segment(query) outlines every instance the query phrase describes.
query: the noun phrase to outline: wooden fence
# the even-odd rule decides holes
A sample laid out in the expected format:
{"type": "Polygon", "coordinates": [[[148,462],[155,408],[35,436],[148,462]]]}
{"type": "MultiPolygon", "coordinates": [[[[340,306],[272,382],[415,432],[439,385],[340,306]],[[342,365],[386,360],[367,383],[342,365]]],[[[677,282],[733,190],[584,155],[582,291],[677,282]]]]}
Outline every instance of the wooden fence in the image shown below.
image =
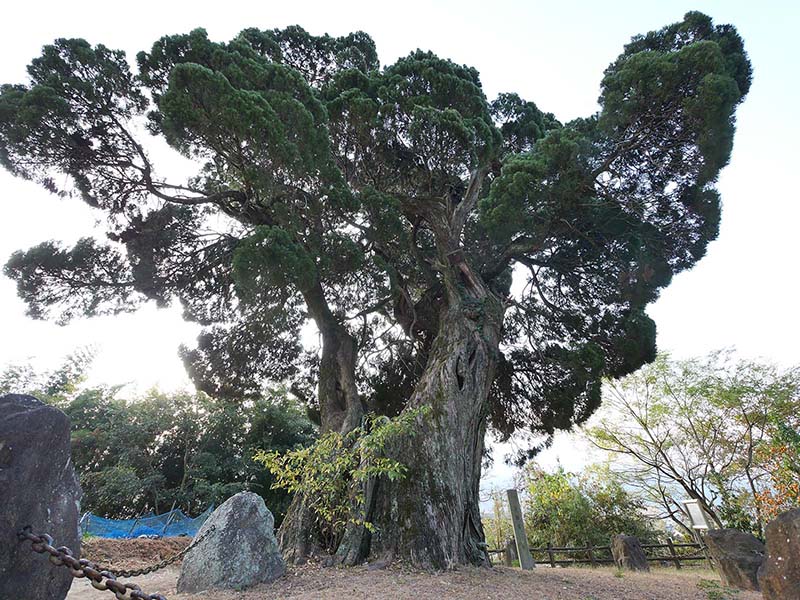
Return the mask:
{"type": "MultiPolygon", "coordinates": [[[[552,567],[559,565],[567,565],[588,564],[594,567],[605,564],[614,564],[610,546],[596,546],[588,544],[580,547],[557,547],[549,544],[545,547],[531,547],[530,551],[536,564],[550,565],[552,567]],[[571,556],[568,558],[559,558],[562,556],[571,556]]],[[[672,564],[679,570],[682,562],[701,561],[707,561],[711,565],[706,547],[696,543],[677,543],[668,538],[666,544],[641,544],[647,560],[656,563],[672,564]]],[[[505,553],[506,549],[494,549],[487,552],[497,555],[505,553]]]]}

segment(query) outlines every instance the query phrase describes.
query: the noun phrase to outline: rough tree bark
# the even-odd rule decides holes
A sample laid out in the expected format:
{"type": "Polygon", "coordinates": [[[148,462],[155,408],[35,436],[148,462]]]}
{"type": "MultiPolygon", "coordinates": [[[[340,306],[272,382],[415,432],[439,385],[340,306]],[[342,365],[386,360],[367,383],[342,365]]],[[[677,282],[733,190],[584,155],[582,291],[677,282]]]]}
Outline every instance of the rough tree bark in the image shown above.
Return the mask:
{"type": "Polygon", "coordinates": [[[478,492],[486,422],[486,399],[497,359],[495,340],[484,340],[480,332],[451,311],[442,322],[451,330],[437,341],[431,362],[409,403],[409,407],[432,406],[432,413],[420,423],[420,431],[413,439],[405,440],[388,453],[410,467],[407,477],[399,482],[385,483],[372,520],[379,532],[373,540],[372,553],[398,555],[409,558],[421,567],[448,568],[464,563],[483,564],[488,563],[479,511],[478,492]]]}
{"type": "Polygon", "coordinates": [[[336,319],[325,298],[321,285],[317,283],[313,288],[304,292],[304,297],[310,313],[318,328],[322,338],[318,392],[322,432],[337,431],[345,434],[359,425],[364,413],[364,408],[357,389],[355,372],[356,364],[357,344],[346,328],[336,319]]]}
{"type": "Polygon", "coordinates": [[[386,453],[409,467],[404,480],[392,482],[380,479],[366,496],[365,515],[377,532],[372,536],[362,528],[349,528],[336,555],[344,564],[355,564],[366,557],[387,559],[398,555],[421,567],[445,569],[461,564],[489,565],[479,511],[479,487],[489,391],[496,368],[504,305],[473,273],[459,252],[451,260],[451,285],[447,285],[447,301],[426,367],[405,410],[426,406],[431,408],[426,416],[420,417],[416,435],[396,441],[386,453]]]}
{"type": "MultiPolygon", "coordinates": [[[[428,406],[430,411],[421,418],[415,437],[398,440],[386,453],[409,467],[406,478],[397,482],[373,481],[366,486],[362,517],[374,524],[376,532],[373,536],[363,526],[349,525],[337,552],[337,562],[354,565],[366,558],[404,557],[423,567],[450,568],[459,564],[488,564],[479,510],[479,487],[489,391],[496,368],[504,305],[473,272],[459,253],[451,265],[452,285],[448,285],[447,300],[426,367],[405,410],[428,406]]],[[[295,498],[279,533],[279,540],[286,559],[297,563],[314,551],[313,521],[302,498],[295,498]]],[[[320,380],[320,393],[325,390],[327,401],[336,402],[330,380],[334,377],[327,375],[320,380]]],[[[338,368],[345,364],[341,357],[355,356],[339,349],[331,360],[338,368]]],[[[343,419],[342,432],[351,425],[343,419]]],[[[342,412],[331,410],[327,414],[336,415],[342,412]]]]}

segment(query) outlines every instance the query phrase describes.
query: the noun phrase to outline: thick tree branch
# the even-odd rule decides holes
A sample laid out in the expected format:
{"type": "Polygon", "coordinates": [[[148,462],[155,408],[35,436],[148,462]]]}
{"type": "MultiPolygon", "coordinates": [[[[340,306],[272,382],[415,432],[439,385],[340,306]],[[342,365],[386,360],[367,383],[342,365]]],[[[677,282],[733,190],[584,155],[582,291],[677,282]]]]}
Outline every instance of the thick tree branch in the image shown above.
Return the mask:
{"type": "Polygon", "coordinates": [[[458,240],[469,216],[473,212],[477,205],[478,199],[482,188],[483,182],[489,170],[489,166],[482,166],[472,171],[467,189],[462,200],[455,209],[452,215],[450,229],[454,239],[458,240]]]}

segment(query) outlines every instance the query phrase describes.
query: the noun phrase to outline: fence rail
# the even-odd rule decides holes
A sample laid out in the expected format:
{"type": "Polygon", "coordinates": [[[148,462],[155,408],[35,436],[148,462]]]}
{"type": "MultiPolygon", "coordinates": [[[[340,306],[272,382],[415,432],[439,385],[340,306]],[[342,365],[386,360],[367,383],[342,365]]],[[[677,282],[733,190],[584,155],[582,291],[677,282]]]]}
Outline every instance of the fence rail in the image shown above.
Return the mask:
{"type": "MultiPolygon", "coordinates": [[[[536,564],[549,565],[553,567],[560,565],[589,564],[593,566],[605,564],[614,564],[610,545],[598,546],[593,545],[564,547],[548,545],[544,547],[531,547],[530,551],[536,564]],[[585,554],[586,558],[577,557],[565,558],[557,558],[557,555],[564,555],[585,554]],[[540,561],[538,557],[544,558],[540,561]]],[[[641,544],[648,562],[662,562],[674,564],[675,568],[680,570],[682,562],[696,561],[709,561],[705,546],[697,543],[676,543],[669,539],[663,544],[641,544]],[[679,549],[692,549],[697,552],[686,553],[679,552],[679,549]],[[660,553],[651,551],[668,549],[669,553],[660,553]]],[[[504,554],[506,549],[488,549],[489,554],[504,554]]]]}

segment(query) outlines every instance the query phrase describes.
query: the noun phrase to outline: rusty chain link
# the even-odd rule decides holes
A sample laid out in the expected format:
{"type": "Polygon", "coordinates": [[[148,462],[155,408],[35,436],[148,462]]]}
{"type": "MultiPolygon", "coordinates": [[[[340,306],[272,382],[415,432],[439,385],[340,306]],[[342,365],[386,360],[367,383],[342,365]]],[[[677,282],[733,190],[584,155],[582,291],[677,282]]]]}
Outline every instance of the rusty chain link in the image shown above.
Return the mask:
{"type": "Polygon", "coordinates": [[[17,534],[20,541],[28,540],[32,542],[31,550],[41,554],[49,554],[49,559],[52,564],[59,566],[66,566],[74,578],[87,578],[95,589],[112,591],[118,600],[167,600],[165,596],[158,594],[147,594],[141,591],[140,587],[133,583],[124,583],[117,581],[117,577],[130,577],[155,571],[175,562],[215,530],[213,526],[185,549],[174,556],[144,569],[128,571],[114,571],[100,566],[86,559],[76,559],[69,547],[63,546],[57,548],[53,546],[54,539],[48,534],[33,534],[31,526],[27,526],[17,534]]]}

